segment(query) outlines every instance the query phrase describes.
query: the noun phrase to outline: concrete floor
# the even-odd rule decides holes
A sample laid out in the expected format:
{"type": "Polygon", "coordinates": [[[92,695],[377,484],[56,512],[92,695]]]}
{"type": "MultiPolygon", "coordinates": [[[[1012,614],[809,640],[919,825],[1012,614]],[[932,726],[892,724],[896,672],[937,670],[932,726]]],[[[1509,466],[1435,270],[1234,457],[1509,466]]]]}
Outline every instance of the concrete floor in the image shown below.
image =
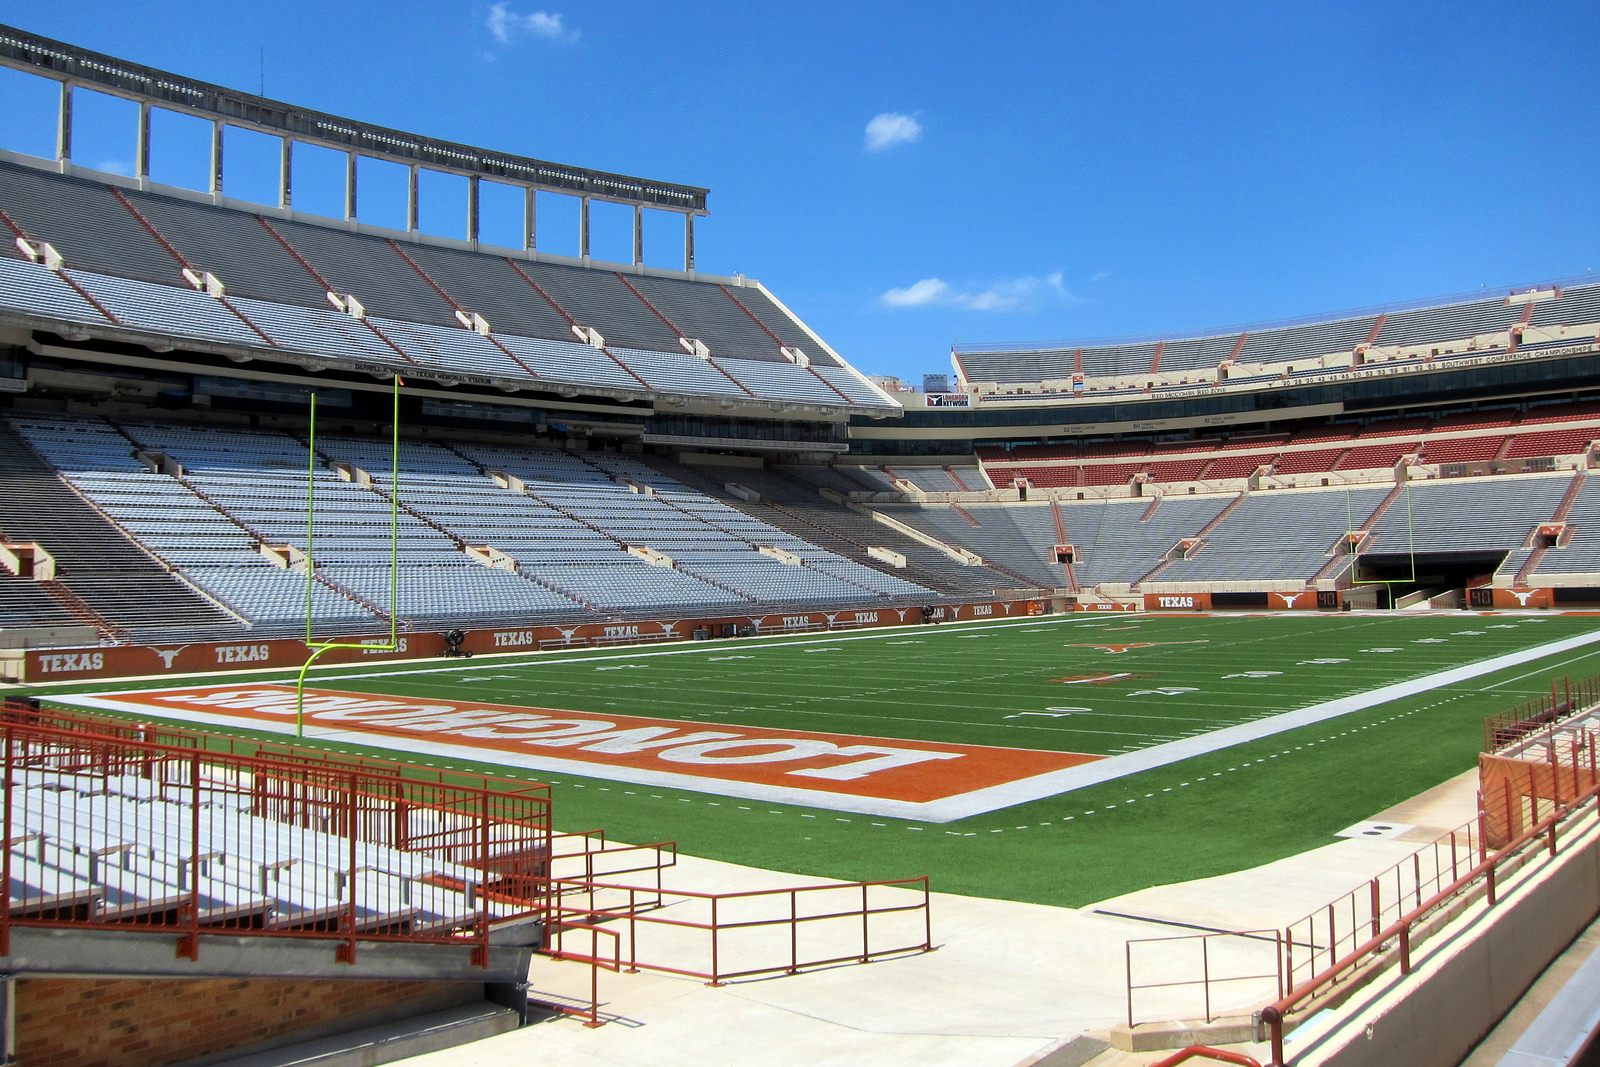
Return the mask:
{"type": "MultiPolygon", "coordinates": [[[[1127,1018],[1126,968],[1131,940],[1140,982],[1197,973],[1194,943],[1151,940],[1195,933],[1194,927],[1241,931],[1283,926],[1361,885],[1432,839],[1465,823],[1474,813],[1476,772],[1471,772],[1373,819],[1412,827],[1398,838],[1342,838],[1304,854],[1236,874],[1147,889],[1076,910],[935,893],[932,903],[934,952],[711,987],[697,980],[652,973],[600,975],[604,1026],[592,1030],[571,1018],[556,1019],[453,1050],[412,1058],[414,1067],[473,1064],[488,1067],[595,1067],[609,1065],[812,1067],[863,1063],[914,1067],[1007,1067],[1040,1059],[1054,1066],[1085,1062],[1070,1049],[1050,1052],[1078,1035],[1102,1035],[1127,1018]]],[[[818,881],[687,857],[669,874],[671,887],[725,892],[818,881]]],[[[530,975],[537,996],[586,1005],[590,972],[585,965],[539,959],[530,975]]],[[[1135,1003],[1140,1019],[1193,1018],[1203,1009],[1198,986],[1140,990],[1135,1003]]],[[[1212,973],[1264,973],[1260,943],[1224,938],[1213,946],[1212,973]]],[[[1214,1014],[1251,1010],[1276,996],[1272,980],[1234,982],[1211,1006],[1214,1014]]],[[[698,968],[708,959],[698,936],[670,930],[649,945],[655,957],[698,968]]],[[[774,947],[758,937],[725,951],[767,960],[774,947]]],[[[1160,1054],[1104,1056],[1098,1063],[1149,1064],[1160,1054]]],[[[844,954],[860,935],[848,929],[829,931],[844,954]]],[[[694,917],[687,902],[675,914],[694,917]]]]}

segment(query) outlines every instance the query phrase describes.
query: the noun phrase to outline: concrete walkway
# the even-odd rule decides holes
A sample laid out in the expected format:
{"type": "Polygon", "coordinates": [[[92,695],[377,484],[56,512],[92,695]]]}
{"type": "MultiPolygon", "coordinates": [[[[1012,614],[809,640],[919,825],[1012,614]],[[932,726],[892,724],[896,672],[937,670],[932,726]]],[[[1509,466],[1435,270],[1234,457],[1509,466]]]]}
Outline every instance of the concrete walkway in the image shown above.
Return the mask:
{"type": "MultiPolygon", "coordinates": [[[[764,1067],[864,1064],[922,1067],[1011,1067],[1034,1059],[1078,1034],[1102,1034],[1127,1018],[1125,967],[1128,941],[1194,933],[1193,926],[1239,931],[1282,926],[1358,886],[1473,815],[1474,771],[1373,819],[1412,827],[1398,838],[1349,838],[1251,871],[1139,891],[1078,910],[935,893],[932,906],[935,952],[709,988],[700,981],[655,974],[601,974],[603,1028],[588,1029],[574,1019],[555,1019],[468,1046],[405,1061],[420,1067],[454,1065],[580,1067],[629,1064],[693,1067],[754,1063],[764,1067]]],[[[817,882],[782,874],[685,857],[669,875],[672,888],[731,891],[817,882]]],[[[529,976],[539,996],[587,1004],[589,967],[540,959],[529,976]]],[[[1137,1003],[1141,1019],[1197,1016],[1198,986],[1141,991],[1137,1003]]],[[[1151,958],[1159,977],[1197,974],[1193,960],[1151,958]]],[[[1275,993],[1242,983],[1231,995],[1241,1009],[1256,1007],[1275,993]]],[[[685,942],[683,966],[701,966],[695,947],[685,942]]],[[[1129,1056],[1124,1062],[1144,1064],[1157,1056],[1129,1056]]],[[[1213,964],[1233,966],[1225,949],[1213,964]]],[[[1051,1061],[1083,1062],[1061,1055],[1051,1061]]]]}

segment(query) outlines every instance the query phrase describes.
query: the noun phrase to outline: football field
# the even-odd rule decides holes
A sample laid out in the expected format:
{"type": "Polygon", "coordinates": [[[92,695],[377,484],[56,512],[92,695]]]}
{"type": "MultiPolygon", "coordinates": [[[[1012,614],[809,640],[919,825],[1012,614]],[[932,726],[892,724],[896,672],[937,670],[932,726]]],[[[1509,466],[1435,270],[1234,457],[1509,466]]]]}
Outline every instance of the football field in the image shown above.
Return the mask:
{"type": "Polygon", "coordinates": [[[861,879],[931,873],[936,889],[1073,905],[1146,886],[1240,869],[1329,842],[1338,831],[1473,766],[1484,717],[1549,689],[1552,679],[1598,672],[1600,619],[1560,615],[1308,615],[1087,615],[455,660],[332,667],[312,673],[302,708],[282,673],[158,683],[53,687],[38,694],[62,703],[205,724],[248,735],[292,733],[302,720],[307,741],[550,781],[560,829],[604,827],[619,840],[677,840],[688,853],[809,874],[861,879]]]}

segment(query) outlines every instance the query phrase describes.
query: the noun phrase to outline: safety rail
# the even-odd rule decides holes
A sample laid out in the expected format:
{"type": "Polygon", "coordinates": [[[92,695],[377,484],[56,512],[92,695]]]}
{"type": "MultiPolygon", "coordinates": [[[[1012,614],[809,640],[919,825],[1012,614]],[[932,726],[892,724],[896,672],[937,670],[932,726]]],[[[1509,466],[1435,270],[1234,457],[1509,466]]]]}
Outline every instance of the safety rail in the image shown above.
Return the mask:
{"type": "MultiPolygon", "coordinates": [[[[1247,982],[1272,982],[1279,996],[1284,992],[1284,934],[1276,928],[1236,932],[1221,931],[1202,934],[1135,939],[1125,942],[1125,974],[1127,985],[1127,1018],[1130,1029],[1135,1025],[1135,993],[1148,991],[1200,987],[1202,1000],[1202,1014],[1208,1024],[1218,1016],[1213,1011],[1212,988],[1226,983],[1247,982]],[[1186,955],[1198,946],[1200,977],[1188,979],[1165,979],[1148,982],[1135,982],[1136,954],[1139,950],[1175,950],[1186,955]],[[1271,970],[1212,977],[1213,945],[1218,942],[1237,942],[1251,953],[1270,951],[1271,970]]],[[[1170,975],[1184,969],[1192,960],[1173,960],[1168,952],[1161,952],[1164,958],[1147,966],[1158,974],[1170,975]]],[[[1161,1017],[1190,1017],[1184,1011],[1161,1017]]],[[[1240,955],[1236,947],[1231,955],[1240,955]]]]}
{"type": "Polygon", "coordinates": [[[1241,1067],[1262,1067],[1259,1061],[1243,1053],[1206,1046],[1189,1046],[1150,1065],[1150,1067],[1174,1067],[1191,1059],[1208,1059],[1241,1067]]]}
{"type": "MultiPolygon", "coordinates": [[[[1600,677],[1552,684],[1551,694],[1486,720],[1485,743],[1497,741],[1480,761],[1479,816],[1416,850],[1397,863],[1325,905],[1286,925],[1277,936],[1281,946],[1279,994],[1326,975],[1327,988],[1357,978],[1356,969],[1337,965],[1411,913],[1433,901],[1436,906],[1469,890],[1472,873],[1490,860],[1490,851],[1508,845],[1527,827],[1581,802],[1587,788],[1600,784],[1600,724],[1574,731],[1580,716],[1600,702],[1600,677]],[[1540,754],[1536,761],[1502,756],[1512,749],[1540,754]],[[1498,761],[1510,767],[1488,777],[1489,765],[1498,761]]],[[[1203,1011],[1211,1022],[1211,986],[1265,976],[1217,972],[1204,948],[1161,970],[1162,982],[1138,982],[1132,948],[1126,950],[1128,1026],[1143,1021],[1135,1012],[1135,993],[1165,987],[1201,986],[1204,990],[1203,1011]],[[1196,958],[1200,977],[1172,979],[1172,973],[1196,973],[1196,958]]],[[[1129,945],[1165,942],[1202,944],[1215,933],[1131,941],[1129,945]]],[[[1225,936],[1261,937],[1260,931],[1225,936]]]]}
{"type": "MultiPolygon", "coordinates": [[[[1498,880],[1503,866],[1523,860],[1534,845],[1545,848],[1552,857],[1558,853],[1560,824],[1581,816],[1589,803],[1600,798],[1600,785],[1592,785],[1532,825],[1505,846],[1489,854],[1462,875],[1352,949],[1311,978],[1295,986],[1260,1012],[1261,1023],[1267,1028],[1272,1058],[1268,1067],[1286,1067],[1284,1044],[1287,1017],[1340,983],[1347,974],[1394,948],[1402,977],[1413,970],[1412,953],[1420,937],[1431,932],[1419,926],[1455,900],[1482,892],[1489,908],[1497,906],[1499,899],[1498,880]]],[[[1595,814],[1600,818],[1600,805],[1596,805],[1595,814]]]]}
{"type": "Polygon", "coordinates": [[[531,992],[529,996],[561,1014],[583,1018],[585,1027],[596,1028],[605,1024],[599,1014],[599,971],[603,969],[613,973],[621,972],[620,935],[617,931],[587,923],[561,922],[554,925],[551,945],[546,954],[553,959],[588,964],[590,968],[589,1006],[586,1010],[552,999],[546,994],[531,992]],[[569,931],[582,931],[590,934],[590,951],[586,954],[568,951],[565,947],[565,934],[569,931]],[[602,935],[611,938],[612,954],[609,958],[599,955],[599,940],[602,935]]]}
{"type": "Polygon", "coordinates": [[[1486,718],[1484,724],[1484,752],[1493,753],[1524,740],[1568,718],[1600,703],[1600,676],[1593,676],[1574,683],[1570,678],[1561,683],[1552,682],[1550,696],[1541,695],[1509,711],[1494,714],[1486,718]]]}
{"type": "Polygon", "coordinates": [[[1295,985],[1303,971],[1308,978],[1378,932],[1410,908],[1416,908],[1485,857],[1477,819],[1439,837],[1351,891],[1286,926],[1283,933],[1284,950],[1283,967],[1285,989],[1295,985]]]}
{"type": "Polygon", "coordinates": [[[168,745],[141,738],[160,729],[106,721],[106,733],[92,733],[87,717],[51,726],[48,712],[9,701],[0,728],[4,777],[0,797],[6,837],[2,871],[11,891],[0,899],[0,954],[9,954],[12,928],[26,926],[133,929],[178,935],[178,954],[196,960],[204,933],[334,941],[338,960],[354,963],[359,944],[374,942],[445,943],[472,947],[474,964],[488,966],[491,927],[547,918],[551,843],[548,788],[524,782],[460,784],[377,761],[238,755],[206,735],[189,734],[168,745]]]}
{"type": "Polygon", "coordinates": [[[553,924],[558,928],[564,923],[611,924],[626,935],[626,971],[648,970],[705,980],[711,985],[767,974],[794,974],[804,969],[932,950],[928,877],[836,883],[719,893],[555,879],[553,924]],[[881,929],[891,916],[903,916],[899,938],[892,938],[881,929]],[[682,963],[698,955],[709,961],[703,970],[682,963]],[[748,941],[730,945],[730,937],[753,931],[748,941]],[[808,930],[808,943],[802,948],[801,930],[808,930]],[[874,944],[874,919],[878,927],[878,943],[874,944]]]}

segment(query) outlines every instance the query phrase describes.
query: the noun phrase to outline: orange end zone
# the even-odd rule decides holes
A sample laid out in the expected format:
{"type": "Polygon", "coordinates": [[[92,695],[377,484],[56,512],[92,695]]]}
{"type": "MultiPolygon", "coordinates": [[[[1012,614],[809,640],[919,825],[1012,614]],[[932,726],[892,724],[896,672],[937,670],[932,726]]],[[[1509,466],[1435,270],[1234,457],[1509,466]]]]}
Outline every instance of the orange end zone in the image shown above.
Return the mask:
{"type": "MultiPolygon", "coordinates": [[[[607,767],[918,804],[960,795],[1099,760],[1095,755],[894,739],[537,708],[306,689],[304,707],[305,726],[450,746],[480,752],[484,750],[591,765],[599,777],[607,767]]],[[[186,713],[281,731],[295,722],[295,690],[287,685],[237,684],[114,694],[118,708],[184,717],[186,713]]]]}

